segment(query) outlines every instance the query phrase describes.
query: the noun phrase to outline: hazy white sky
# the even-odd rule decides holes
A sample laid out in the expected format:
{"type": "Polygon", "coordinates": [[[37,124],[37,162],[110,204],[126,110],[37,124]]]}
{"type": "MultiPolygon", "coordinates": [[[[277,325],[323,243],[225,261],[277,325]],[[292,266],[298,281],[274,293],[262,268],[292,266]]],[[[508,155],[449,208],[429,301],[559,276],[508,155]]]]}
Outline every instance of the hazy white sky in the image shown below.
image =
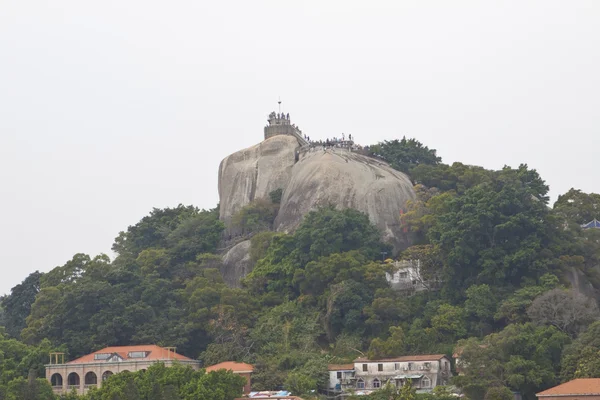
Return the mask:
{"type": "Polygon", "coordinates": [[[352,1],[314,0],[290,1],[140,1],[12,1],[0,1],[0,295],[36,270],[46,271],[69,260],[77,251],[95,255],[109,250],[115,236],[156,207],[176,206],[179,202],[210,209],[218,203],[217,174],[219,161],[230,153],[261,141],[266,118],[280,95],[286,112],[312,139],[352,133],[362,145],[408,135],[436,149],[445,162],[459,161],[495,168],[524,162],[537,169],[551,186],[553,198],[572,187],[599,193],[600,101],[600,1],[446,1],[352,1]]]}

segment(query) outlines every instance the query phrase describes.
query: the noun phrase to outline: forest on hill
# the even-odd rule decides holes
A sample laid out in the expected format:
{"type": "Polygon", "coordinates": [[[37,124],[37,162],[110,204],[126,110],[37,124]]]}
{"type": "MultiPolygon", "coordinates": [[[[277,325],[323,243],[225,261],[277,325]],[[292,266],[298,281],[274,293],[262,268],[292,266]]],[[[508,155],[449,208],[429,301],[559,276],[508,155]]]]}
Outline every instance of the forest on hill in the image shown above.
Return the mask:
{"type": "MultiPolygon", "coordinates": [[[[327,363],[343,364],[363,355],[379,357],[460,352],[468,368],[451,382],[470,399],[505,399],[510,390],[521,392],[525,400],[535,400],[534,393],[575,377],[600,377],[600,320],[595,292],[600,286],[600,229],[581,229],[582,224],[599,217],[600,196],[571,189],[550,206],[547,183],[528,165],[492,170],[456,163],[447,166],[435,152],[411,138],[370,145],[369,153],[411,176],[417,195],[401,218],[413,245],[398,255],[398,259],[421,260],[422,275],[437,287],[412,294],[391,289],[385,278],[392,265],[382,262],[382,255],[392,251],[364,213],[327,207],[309,213],[293,235],[270,231],[281,192],[243,208],[234,220],[245,233],[252,233],[251,256],[256,266],[239,288],[228,287],[223,280],[220,250],[223,228],[217,207],[206,211],[190,206],[156,209],[117,236],[112,248],[116,256],[76,254],[68,262],[46,273],[34,272],[0,301],[0,399],[55,399],[43,376],[50,351],[62,351],[71,359],[108,346],[154,343],[177,347],[177,351],[209,365],[230,359],[254,364],[253,389],[270,390],[283,387],[298,395],[311,396],[327,383],[327,363]],[[571,287],[567,278],[575,275],[588,284],[585,294],[571,287]]],[[[230,373],[209,380],[206,374],[180,368],[166,369],[158,366],[152,371],[155,381],[139,373],[114,375],[100,390],[90,392],[87,399],[200,399],[231,400],[242,387],[230,373]]],[[[444,400],[450,397],[442,391],[416,398],[444,400]]],[[[401,393],[401,399],[415,396],[401,393]]]]}

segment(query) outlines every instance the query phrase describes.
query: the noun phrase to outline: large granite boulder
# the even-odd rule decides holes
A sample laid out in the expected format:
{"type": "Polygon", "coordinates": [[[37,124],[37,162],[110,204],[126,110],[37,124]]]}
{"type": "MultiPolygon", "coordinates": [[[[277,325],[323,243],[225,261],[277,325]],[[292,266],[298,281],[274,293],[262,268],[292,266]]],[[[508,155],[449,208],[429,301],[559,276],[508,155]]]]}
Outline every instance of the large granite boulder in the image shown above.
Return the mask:
{"type": "Polygon", "coordinates": [[[292,168],[296,159],[296,154],[299,144],[295,137],[286,135],[278,135],[270,138],[252,147],[237,152],[225,158],[220,164],[219,173],[220,219],[225,223],[227,235],[235,234],[231,222],[232,216],[243,207],[258,198],[268,198],[270,192],[280,188],[285,189],[290,180],[292,168]]]}
{"type": "Polygon", "coordinates": [[[400,224],[400,217],[408,200],[414,199],[415,195],[412,184],[406,175],[389,167],[386,163],[345,150],[336,149],[334,150],[315,150],[304,153],[292,169],[291,178],[284,191],[279,212],[274,225],[277,231],[293,232],[300,224],[304,215],[321,206],[332,204],[339,208],[353,208],[367,214],[372,222],[381,230],[384,240],[393,245],[396,252],[409,246],[407,236],[400,224]]]}
{"type": "MultiPolygon", "coordinates": [[[[406,175],[391,168],[384,162],[339,148],[326,150],[301,148],[295,136],[279,135],[267,139],[259,144],[226,157],[221,163],[219,173],[220,217],[226,227],[226,235],[234,238],[239,234],[232,223],[232,217],[243,207],[256,199],[269,198],[269,193],[277,189],[283,189],[281,205],[273,228],[278,231],[293,233],[307,213],[322,206],[333,205],[339,208],[354,208],[368,215],[372,223],[380,228],[384,240],[393,245],[395,252],[408,247],[408,237],[401,226],[400,217],[408,201],[415,198],[413,186],[406,175]]],[[[239,284],[239,280],[252,270],[253,266],[249,257],[250,241],[245,241],[228,250],[223,259],[223,274],[228,284],[235,286],[239,284]]]]}
{"type": "Polygon", "coordinates": [[[246,240],[237,244],[227,251],[223,257],[221,272],[225,283],[231,287],[240,287],[240,280],[252,271],[253,266],[251,262],[250,254],[251,240],[246,240]]]}

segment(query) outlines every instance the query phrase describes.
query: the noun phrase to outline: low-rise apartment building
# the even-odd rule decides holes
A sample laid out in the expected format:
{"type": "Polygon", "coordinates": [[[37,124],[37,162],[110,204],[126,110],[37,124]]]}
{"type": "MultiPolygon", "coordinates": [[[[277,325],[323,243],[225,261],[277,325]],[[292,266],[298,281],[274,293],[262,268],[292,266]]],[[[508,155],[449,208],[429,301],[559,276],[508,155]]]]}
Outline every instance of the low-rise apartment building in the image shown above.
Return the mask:
{"type": "Polygon", "coordinates": [[[450,359],[444,355],[417,355],[373,360],[365,358],[356,359],[352,365],[352,369],[348,369],[351,365],[329,366],[330,381],[329,386],[332,391],[367,391],[380,389],[389,383],[394,386],[401,387],[409,381],[418,392],[427,392],[440,385],[447,385],[452,376],[450,359]]]}

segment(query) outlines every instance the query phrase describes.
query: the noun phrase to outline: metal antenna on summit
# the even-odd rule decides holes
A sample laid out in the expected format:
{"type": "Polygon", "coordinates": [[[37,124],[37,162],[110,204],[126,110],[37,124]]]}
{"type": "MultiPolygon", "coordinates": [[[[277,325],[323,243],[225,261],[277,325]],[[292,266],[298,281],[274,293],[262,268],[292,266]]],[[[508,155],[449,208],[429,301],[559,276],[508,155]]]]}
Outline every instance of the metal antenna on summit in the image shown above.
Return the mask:
{"type": "Polygon", "coordinates": [[[282,104],[280,97],[279,98],[278,102],[279,108],[279,113],[281,113],[281,102],[282,104]]]}

